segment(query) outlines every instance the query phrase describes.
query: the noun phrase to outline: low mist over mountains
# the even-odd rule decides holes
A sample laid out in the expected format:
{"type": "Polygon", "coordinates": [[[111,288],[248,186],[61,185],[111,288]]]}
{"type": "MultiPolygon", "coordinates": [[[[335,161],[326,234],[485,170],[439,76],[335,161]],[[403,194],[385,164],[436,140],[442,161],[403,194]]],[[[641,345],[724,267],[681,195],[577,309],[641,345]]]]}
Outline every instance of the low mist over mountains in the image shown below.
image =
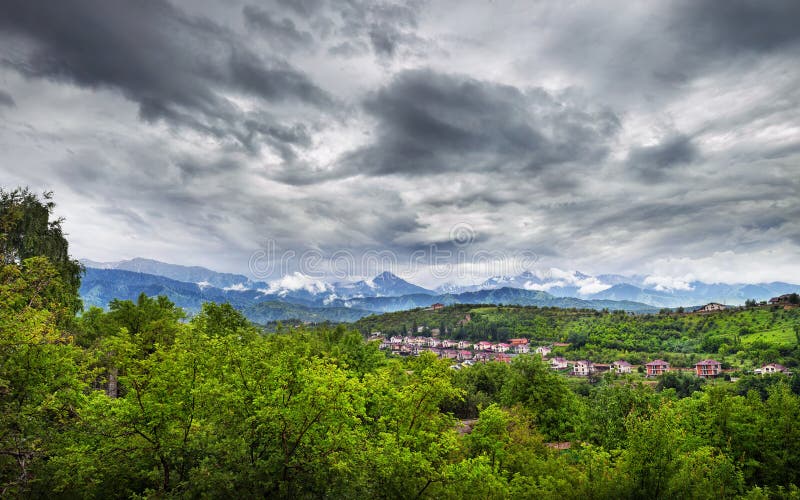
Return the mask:
{"type": "Polygon", "coordinates": [[[352,321],[370,314],[430,306],[435,303],[454,304],[461,303],[535,305],[545,307],[603,308],[640,312],[654,312],[663,307],[693,306],[710,302],[741,304],[747,299],[766,300],[772,296],[798,291],[800,286],[781,282],[754,284],[709,284],[697,281],[681,283],[675,289],[664,286],[663,281],[641,276],[602,275],[594,276],[555,269],[528,271],[516,276],[499,276],[490,278],[479,284],[466,286],[446,285],[430,290],[408,282],[387,271],[367,280],[329,283],[296,273],[272,282],[254,281],[243,275],[220,273],[201,267],[190,267],[137,258],[131,260],[109,263],[82,261],[87,269],[80,289],[85,305],[104,307],[114,298],[135,300],[140,293],[168,296],[177,305],[191,312],[197,311],[204,301],[229,302],[256,322],[290,319],[313,321],[352,321]]]}

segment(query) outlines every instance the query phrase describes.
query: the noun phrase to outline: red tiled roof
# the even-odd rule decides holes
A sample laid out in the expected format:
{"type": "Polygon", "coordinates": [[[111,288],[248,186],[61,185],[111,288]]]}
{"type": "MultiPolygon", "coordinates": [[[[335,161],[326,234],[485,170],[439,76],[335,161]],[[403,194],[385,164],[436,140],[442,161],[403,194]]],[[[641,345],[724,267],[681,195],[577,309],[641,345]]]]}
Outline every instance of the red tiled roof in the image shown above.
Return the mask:
{"type": "Polygon", "coordinates": [[[712,359],[706,359],[695,364],[695,366],[711,365],[710,366],[720,365],[721,363],[716,361],[712,359]]]}

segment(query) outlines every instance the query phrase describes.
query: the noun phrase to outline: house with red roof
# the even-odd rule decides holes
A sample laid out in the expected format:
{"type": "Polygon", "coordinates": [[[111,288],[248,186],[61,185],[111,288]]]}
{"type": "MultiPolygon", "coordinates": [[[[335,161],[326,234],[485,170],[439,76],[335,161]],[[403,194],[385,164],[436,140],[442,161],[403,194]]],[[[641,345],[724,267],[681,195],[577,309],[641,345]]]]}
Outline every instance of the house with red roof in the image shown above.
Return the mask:
{"type": "Polygon", "coordinates": [[[661,359],[657,359],[650,362],[645,365],[646,371],[646,376],[650,377],[663,375],[665,373],[669,371],[670,367],[669,363],[661,359]]]}
{"type": "Polygon", "coordinates": [[[493,343],[486,341],[481,341],[476,344],[475,345],[475,349],[480,350],[487,351],[492,350],[493,343]]]}
{"type": "Polygon", "coordinates": [[[712,359],[706,359],[695,364],[696,375],[700,377],[707,378],[712,378],[718,376],[721,372],[721,363],[712,359]]]}

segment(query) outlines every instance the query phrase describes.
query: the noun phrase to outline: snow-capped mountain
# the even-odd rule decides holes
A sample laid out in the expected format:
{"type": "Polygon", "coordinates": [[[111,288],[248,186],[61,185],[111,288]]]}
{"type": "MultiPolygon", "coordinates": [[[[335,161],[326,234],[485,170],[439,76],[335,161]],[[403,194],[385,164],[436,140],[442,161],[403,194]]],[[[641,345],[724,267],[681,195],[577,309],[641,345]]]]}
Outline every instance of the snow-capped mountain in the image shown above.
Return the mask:
{"type": "Polygon", "coordinates": [[[430,302],[425,297],[452,295],[506,289],[518,289],[533,292],[545,292],[557,298],[575,298],[584,300],[631,301],[658,307],[690,306],[716,302],[732,305],[742,304],[747,299],[766,300],[774,296],[800,291],[800,286],[782,282],[747,284],[706,283],[688,278],[678,279],[673,277],[607,274],[593,276],[577,271],[569,271],[553,268],[527,270],[517,275],[493,276],[478,284],[459,285],[450,283],[444,284],[433,291],[411,283],[387,271],[369,279],[346,282],[332,282],[298,273],[289,274],[268,283],[251,280],[243,275],[220,273],[202,267],[174,265],[148,259],[137,258],[125,261],[101,263],[84,260],[83,264],[88,268],[125,271],[149,274],[196,285],[200,290],[217,289],[222,293],[237,292],[257,295],[265,300],[275,300],[310,306],[350,306],[362,299],[422,296],[413,300],[420,304],[430,302]]]}
{"type": "Polygon", "coordinates": [[[749,299],[766,300],[774,296],[799,291],[800,286],[781,282],[750,284],[732,284],[710,283],[656,276],[605,274],[593,276],[577,271],[567,271],[556,268],[528,270],[514,276],[498,276],[490,277],[480,284],[461,286],[448,284],[437,289],[439,293],[458,293],[505,288],[515,288],[536,291],[544,291],[556,297],[573,297],[583,299],[623,301],[634,301],[657,307],[673,307],[699,305],[710,302],[718,302],[731,305],[738,305],[749,299]]]}
{"type": "Polygon", "coordinates": [[[354,282],[341,282],[333,284],[336,293],[340,298],[361,297],[387,297],[417,294],[435,295],[435,292],[410,283],[397,276],[390,272],[386,271],[377,275],[371,279],[354,282]]]}

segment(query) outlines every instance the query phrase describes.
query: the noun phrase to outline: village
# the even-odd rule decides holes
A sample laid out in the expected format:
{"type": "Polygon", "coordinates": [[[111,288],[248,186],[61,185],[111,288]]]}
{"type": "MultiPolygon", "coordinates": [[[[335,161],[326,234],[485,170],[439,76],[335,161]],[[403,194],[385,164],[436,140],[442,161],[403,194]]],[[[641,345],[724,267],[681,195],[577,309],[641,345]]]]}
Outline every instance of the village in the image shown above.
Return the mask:
{"type": "MultiPolygon", "coordinates": [[[[528,338],[514,338],[506,342],[500,342],[441,339],[431,336],[392,336],[387,339],[378,332],[370,336],[369,341],[380,342],[380,349],[402,356],[418,356],[426,352],[432,353],[442,359],[453,360],[452,369],[461,369],[479,362],[484,363],[490,361],[509,363],[518,355],[538,355],[554,370],[573,376],[582,377],[606,373],[629,374],[640,371],[647,378],[660,376],[672,371],[689,371],[702,378],[715,378],[724,374],[722,363],[713,359],[705,359],[695,364],[693,369],[672,368],[667,361],[656,359],[638,367],[624,360],[618,360],[611,363],[597,363],[587,360],[569,360],[560,356],[549,357],[555,347],[569,347],[568,343],[556,343],[532,347],[528,338]]],[[[787,368],[777,363],[770,363],[755,369],[753,373],[759,375],[783,374],[791,375],[787,368]]]]}
{"type": "MultiPolygon", "coordinates": [[[[733,370],[724,370],[721,362],[713,359],[705,359],[695,364],[693,368],[684,368],[672,367],[669,362],[657,358],[642,365],[634,365],[622,359],[609,363],[599,363],[584,359],[578,360],[569,360],[562,356],[551,356],[554,348],[569,348],[569,343],[554,342],[546,345],[532,346],[529,338],[512,338],[504,342],[440,339],[440,329],[423,326],[416,326],[416,331],[407,331],[408,335],[394,335],[387,338],[380,332],[374,332],[369,336],[368,341],[379,342],[380,349],[401,356],[418,356],[429,351],[441,359],[452,360],[451,368],[459,370],[477,363],[485,363],[491,361],[509,363],[518,355],[538,355],[553,370],[575,377],[590,377],[608,373],[625,374],[640,373],[647,378],[655,378],[670,372],[688,372],[705,379],[717,378],[733,370]]],[[[787,368],[777,363],[768,363],[752,371],[755,375],[792,374],[787,368]]],[[[711,303],[692,311],[701,313],[724,310],[726,305],[711,303]]],[[[795,297],[788,294],[771,300],[772,304],[787,304],[795,297]]],[[[441,310],[445,305],[437,303],[432,305],[429,310],[441,310]]],[[[468,314],[458,324],[471,322],[468,314]]]]}

